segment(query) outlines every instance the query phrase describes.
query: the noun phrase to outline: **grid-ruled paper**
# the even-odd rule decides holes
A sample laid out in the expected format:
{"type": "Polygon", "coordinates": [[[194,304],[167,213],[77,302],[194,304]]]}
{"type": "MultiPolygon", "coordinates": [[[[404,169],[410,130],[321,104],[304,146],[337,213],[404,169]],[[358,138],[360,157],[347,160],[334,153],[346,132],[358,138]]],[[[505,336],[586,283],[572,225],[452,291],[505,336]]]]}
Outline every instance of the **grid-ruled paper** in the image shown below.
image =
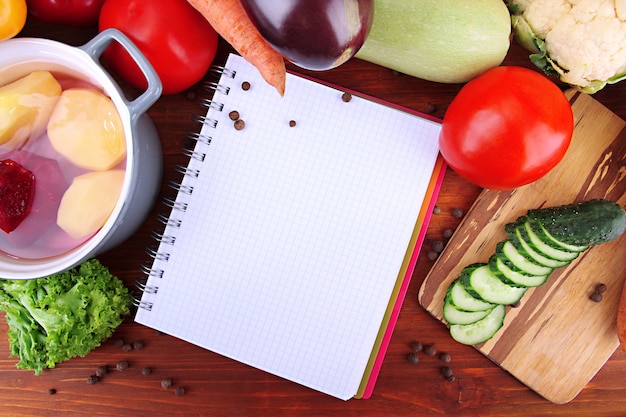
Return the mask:
{"type": "Polygon", "coordinates": [[[158,252],[170,254],[168,260],[155,260],[153,270],[164,270],[162,277],[150,276],[147,285],[158,287],[157,294],[145,293],[141,301],[152,304],[152,310],[138,309],[136,321],[234,359],[345,400],[355,395],[359,386],[400,271],[437,158],[439,125],[411,114],[355,96],[349,101],[342,100],[342,91],[289,74],[284,98],[262,80],[257,71],[238,56],[230,55],[225,67],[236,72],[234,79],[222,74],[219,84],[230,89],[228,95],[219,89],[213,101],[225,104],[221,111],[211,107],[206,118],[217,121],[216,128],[204,124],[201,134],[212,139],[209,145],[199,140],[194,150],[205,159],[190,158],[189,168],[200,170],[199,178],[185,177],[183,185],[193,186],[192,194],[178,193],[177,202],[187,204],[187,211],[173,210],[171,220],[180,220],[180,227],[168,226],[163,234],[177,237],[174,244],[162,243],[158,252]],[[228,113],[235,110],[246,124],[242,130],[235,129],[228,113]],[[251,83],[249,91],[241,88],[244,81],[251,83]]]}

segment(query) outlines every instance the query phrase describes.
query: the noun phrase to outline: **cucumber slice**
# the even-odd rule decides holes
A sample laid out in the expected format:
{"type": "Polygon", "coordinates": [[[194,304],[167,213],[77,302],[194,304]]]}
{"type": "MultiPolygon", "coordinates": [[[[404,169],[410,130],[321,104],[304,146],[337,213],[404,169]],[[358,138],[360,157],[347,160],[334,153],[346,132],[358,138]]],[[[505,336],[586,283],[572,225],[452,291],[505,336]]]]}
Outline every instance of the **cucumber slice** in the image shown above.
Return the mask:
{"type": "Polygon", "coordinates": [[[525,221],[520,225],[523,227],[523,231],[528,237],[529,243],[538,251],[542,253],[546,256],[564,262],[561,266],[565,266],[577,257],[580,253],[580,251],[576,250],[575,251],[564,249],[563,250],[554,248],[542,241],[542,239],[536,234],[531,226],[529,221],[525,221]]]}
{"type": "Polygon", "coordinates": [[[487,264],[484,264],[473,270],[470,274],[462,275],[460,280],[466,291],[472,295],[490,303],[508,305],[517,303],[522,297],[528,288],[524,287],[517,287],[506,284],[493,273],[487,264]]]}
{"type": "Polygon", "coordinates": [[[552,272],[553,268],[538,264],[528,259],[521,254],[510,241],[506,240],[499,243],[496,247],[496,255],[500,257],[505,258],[514,266],[520,270],[520,272],[530,275],[538,276],[539,275],[547,275],[552,272]]]}
{"type": "Polygon", "coordinates": [[[457,309],[448,299],[444,303],[443,312],[443,316],[446,321],[450,324],[470,324],[482,319],[490,313],[493,308],[488,310],[480,311],[474,311],[470,312],[464,311],[457,309]]]}
{"type": "MultiPolygon", "coordinates": [[[[515,245],[519,252],[523,254],[536,263],[554,269],[567,265],[570,261],[556,259],[546,256],[545,252],[538,250],[532,238],[526,230],[524,225],[518,224],[513,229],[510,238],[511,242],[515,245]]],[[[543,247],[548,247],[544,243],[543,247]]],[[[569,251],[568,255],[572,255],[569,251]]]]}
{"type": "Polygon", "coordinates": [[[492,338],[499,329],[503,326],[506,313],[506,309],[504,305],[498,305],[484,318],[476,322],[469,324],[454,324],[450,326],[450,333],[454,340],[463,344],[472,345],[482,343],[492,338]]]}
{"type": "Polygon", "coordinates": [[[583,252],[590,247],[588,246],[578,245],[574,245],[563,242],[559,240],[553,236],[538,222],[528,218],[526,221],[528,223],[528,227],[537,235],[540,240],[553,248],[571,252],[583,252]]]}
{"type": "Polygon", "coordinates": [[[509,268],[498,256],[494,255],[489,260],[489,266],[492,272],[508,285],[526,287],[536,287],[542,285],[547,281],[548,275],[526,275],[509,268]]]}
{"type": "Polygon", "coordinates": [[[461,283],[459,278],[451,283],[451,284],[447,291],[446,298],[456,309],[468,312],[473,312],[491,310],[496,304],[489,303],[473,296],[467,292],[461,283]]]}

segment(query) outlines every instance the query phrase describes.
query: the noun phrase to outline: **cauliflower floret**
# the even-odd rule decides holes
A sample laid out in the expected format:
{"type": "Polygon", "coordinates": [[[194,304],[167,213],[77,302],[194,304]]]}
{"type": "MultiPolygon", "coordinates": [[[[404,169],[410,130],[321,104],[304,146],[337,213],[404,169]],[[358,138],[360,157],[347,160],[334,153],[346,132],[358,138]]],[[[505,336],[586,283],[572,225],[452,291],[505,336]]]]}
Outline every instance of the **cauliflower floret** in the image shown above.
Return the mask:
{"type": "MultiPolygon", "coordinates": [[[[548,72],[552,71],[557,73],[562,81],[577,87],[583,91],[592,93],[603,87],[606,83],[619,81],[626,72],[626,21],[622,20],[624,15],[624,0],[509,0],[509,4],[514,12],[513,20],[516,31],[531,31],[533,41],[535,48],[534,52],[545,52],[545,56],[538,56],[535,62],[548,72]],[[521,17],[524,22],[517,21],[521,17]]],[[[518,39],[528,38],[528,34],[518,34],[518,39]]],[[[521,42],[530,49],[528,42],[521,42]]]]}

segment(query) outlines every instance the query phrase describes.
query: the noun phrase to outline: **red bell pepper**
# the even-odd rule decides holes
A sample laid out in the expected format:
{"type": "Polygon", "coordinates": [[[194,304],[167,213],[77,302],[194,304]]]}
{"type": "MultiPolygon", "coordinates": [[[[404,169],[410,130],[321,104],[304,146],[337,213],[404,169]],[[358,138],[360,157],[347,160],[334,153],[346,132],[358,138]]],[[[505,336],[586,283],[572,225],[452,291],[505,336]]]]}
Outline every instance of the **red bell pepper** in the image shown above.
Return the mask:
{"type": "Polygon", "coordinates": [[[105,0],[26,0],[29,13],[36,19],[47,23],[68,25],[79,28],[85,28],[97,25],[100,10],[105,0]]]}

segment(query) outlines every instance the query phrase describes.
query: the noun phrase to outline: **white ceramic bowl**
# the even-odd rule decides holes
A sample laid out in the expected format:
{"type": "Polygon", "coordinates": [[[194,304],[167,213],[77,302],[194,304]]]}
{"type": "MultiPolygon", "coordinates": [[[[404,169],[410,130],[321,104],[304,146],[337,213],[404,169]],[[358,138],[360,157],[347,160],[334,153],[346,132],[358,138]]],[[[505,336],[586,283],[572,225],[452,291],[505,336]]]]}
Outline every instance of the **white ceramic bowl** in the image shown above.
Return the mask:
{"type": "Polygon", "coordinates": [[[0,253],[0,279],[26,279],[39,278],[63,271],[118,245],[132,235],[143,222],[153,207],[160,188],[163,168],[162,151],[157,131],[146,112],[161,95],[162,85],[150,63],[127,37],[115,29],[107,29],[82,46],[74,47],[52,40],[33,38],[16,38],[0,42],[0,86],[36,70],[47,70],[63,73],[100,87],[113,101],[123,122],[127,151],[125,179],[119,200],[105,225],[92,237],[80,246],[61,255],[42,259],[20,259],[0,253]],[[128,100],[115,82],[99,62],[99,58],[112,40],[120,43],[133,58],[142,70],[148,82],[148,87],[140,96],[132,100],[128,100]]]}

